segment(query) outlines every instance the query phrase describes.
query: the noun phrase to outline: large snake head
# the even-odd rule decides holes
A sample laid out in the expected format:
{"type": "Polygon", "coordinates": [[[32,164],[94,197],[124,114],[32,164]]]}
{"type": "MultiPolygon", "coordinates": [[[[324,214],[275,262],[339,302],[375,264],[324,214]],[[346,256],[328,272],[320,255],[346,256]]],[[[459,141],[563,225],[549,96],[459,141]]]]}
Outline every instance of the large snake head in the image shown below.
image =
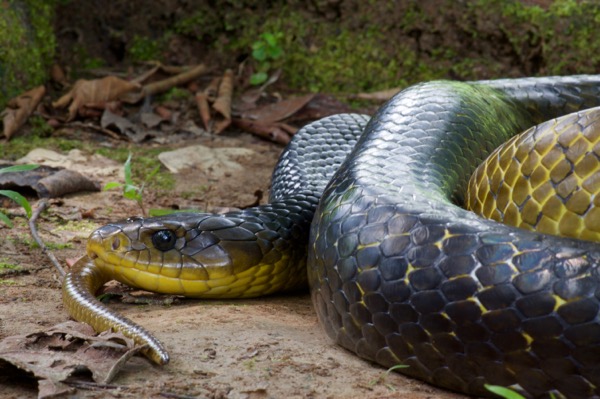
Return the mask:
{"type": "Polygon", "coordinates": [[[304,273],[295,273],[301,277],[292,277],[294,272],[284,267],[289,251],[277,228],[279,224],[243,215],[223,215],[180,213],[156,218],[132,218],[102,227],[92,233],[87,246],[88,255],[103,272],[123,283],[151,291],[169,294],[178,294],[195,297],[223,297],[256,296],[297,285],[305,281],[304,273]]]}

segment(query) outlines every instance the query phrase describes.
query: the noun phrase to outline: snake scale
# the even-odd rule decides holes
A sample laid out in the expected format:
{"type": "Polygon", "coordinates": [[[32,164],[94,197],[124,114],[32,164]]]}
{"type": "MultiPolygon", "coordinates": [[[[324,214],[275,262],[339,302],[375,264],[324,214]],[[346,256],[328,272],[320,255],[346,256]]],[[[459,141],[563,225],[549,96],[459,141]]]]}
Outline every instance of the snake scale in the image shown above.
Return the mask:
{"type": "Polygon", "coordinates": [[[98,329],[115,328],[149,346],[145,353],[160,365],[169,361],[166,349],[151,334],[98,302],[92,294],[110,278],[147,290],[196,297],[248,297],[301,287],[308,278],[312,299],[320,322],[337,343],[360,356],[385,366],[406,365],[400,372],[441,387],[470,394],[490,396],[483,384],[508,386],[528,397],[600,398],[600,250],[596,243],[526,231],[481,218],[461,207],[469,176],[489,153],[512,136],[542,121],[600,104],[600,75],[496,80],[465,83],[440,81],[418,84],[400,92],[371,117],[347,114],[325,118],[303,128],[282,154],[273,175],[270,204],[223,215],[180,214],[148,219],[134,218],[100,228],[88,239],[88,256],[76,264],[63,284],[63,301],[72,316],[98,329]]]}

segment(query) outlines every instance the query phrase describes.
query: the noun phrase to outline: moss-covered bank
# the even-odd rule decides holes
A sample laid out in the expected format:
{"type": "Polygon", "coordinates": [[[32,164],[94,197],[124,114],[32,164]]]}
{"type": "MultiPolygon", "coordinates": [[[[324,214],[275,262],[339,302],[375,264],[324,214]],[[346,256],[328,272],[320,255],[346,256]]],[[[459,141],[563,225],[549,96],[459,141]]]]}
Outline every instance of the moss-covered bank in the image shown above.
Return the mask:
{"type": "Polygon", "coordinates": [[[53,30],[54,1],[34,0],[10,0],[0,7],[0,110],[4,107],[7,100],[24,90],[43,83],[47,78],[50,65],[53,60],[56,42],[53,30]]]}
{"type": "Polygon", "coordinates": [[[372,90],[438,78],[451,78],[465,80],[508,76],[597,73],[600,65],[600,42],[596,39],[600,34],[600,1],[554,0],[519,1],[515,0],[476,0],[457,2],[452,0],[378,1],[343,0],[338,2],[316,1],[307,8],[305,2],[283,1],[258,10],[252,1],[230,1],[231,5],[239,15],[232,17],[226,7],[209,12],[207,5],[176,23],[177,32],[194,35],[199,41],[212,37],[213,47],[219,51],[233,50],[243,54],[262,32],[283,33],[282,47],[286,55],[278,62],[286,74],[287,81],[296,87],[314,90],[347,91],[372,90]]]}
{"type": "Polygon", "coordinates": [[[352,92],[406,85],[413,82],[438,78],[471,79],[531,75],[594,73],[600,70],[600,2],[580,0],[475,0],[468,1],[438,0],[371,1],[357,0],[316,0],[309,2],[298,0],[226,0],[222,1],[200,0],[187,1],[161,0],[150,5],[142,0],[113,1],[109,8],[93,0],[78,0],[78,7],[63,1],[58,7],[57,32],[78,31],[86,34],[71,38],[61,33],[59,50],[66,65],[86,65],[85,59],[103,60],[108,64],[158,58],[170,63],[204,62],[217,67],[236,66],[244,59],[259,65],[251,56],[253,45],[260,41],[263,33],[270,33],[278,37],[277,45],[283,52],[283,56],[269,61],[268,68],[283,68],[283,81],[294,88],[315,91],[352,92]]]}

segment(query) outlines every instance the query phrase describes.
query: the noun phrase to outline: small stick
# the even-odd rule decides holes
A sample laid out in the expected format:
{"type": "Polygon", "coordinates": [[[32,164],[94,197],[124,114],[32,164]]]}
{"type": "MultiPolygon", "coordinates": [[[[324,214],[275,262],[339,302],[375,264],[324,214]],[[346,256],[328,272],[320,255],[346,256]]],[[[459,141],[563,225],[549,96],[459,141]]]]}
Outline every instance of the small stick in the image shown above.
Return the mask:
{"type": "Polygon", "coordinates": [[[64,381],[67,385],[75,387],[75,388],[91,390],[95,391],[104,390],[123,389],[125,386],[113,385],[105,384],[79,380],[80,381],[64,381]]]}
{"type": "Polygon", "coordinates": [[[29,220],[29,225],[32,236],[39,246],[44,254],[46,254],[55,267],[59,273],[62,280],[66,274],[64,270],[52,252],[46,247],[44,243],[41,239],[38,233],[36,225],[37,220],[39,216],[42,212],[48,208],[48,203],[46,199],[43,199],[39,202],[37,207],[29,220]]]}

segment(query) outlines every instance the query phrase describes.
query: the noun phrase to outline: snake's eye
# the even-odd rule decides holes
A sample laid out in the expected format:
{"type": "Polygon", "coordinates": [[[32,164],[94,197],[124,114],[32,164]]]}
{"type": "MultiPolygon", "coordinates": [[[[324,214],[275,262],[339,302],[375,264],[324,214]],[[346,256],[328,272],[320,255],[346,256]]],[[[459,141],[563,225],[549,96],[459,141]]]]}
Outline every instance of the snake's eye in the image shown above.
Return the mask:
{"type": "Polygon", "coordinates": [[[175,245],[176,240],[176,236],[174,232],[170,230],[160,230],[152,234],[152,242],[155,248],[159,250],[164,252],[172,249],[175,245]]]}

